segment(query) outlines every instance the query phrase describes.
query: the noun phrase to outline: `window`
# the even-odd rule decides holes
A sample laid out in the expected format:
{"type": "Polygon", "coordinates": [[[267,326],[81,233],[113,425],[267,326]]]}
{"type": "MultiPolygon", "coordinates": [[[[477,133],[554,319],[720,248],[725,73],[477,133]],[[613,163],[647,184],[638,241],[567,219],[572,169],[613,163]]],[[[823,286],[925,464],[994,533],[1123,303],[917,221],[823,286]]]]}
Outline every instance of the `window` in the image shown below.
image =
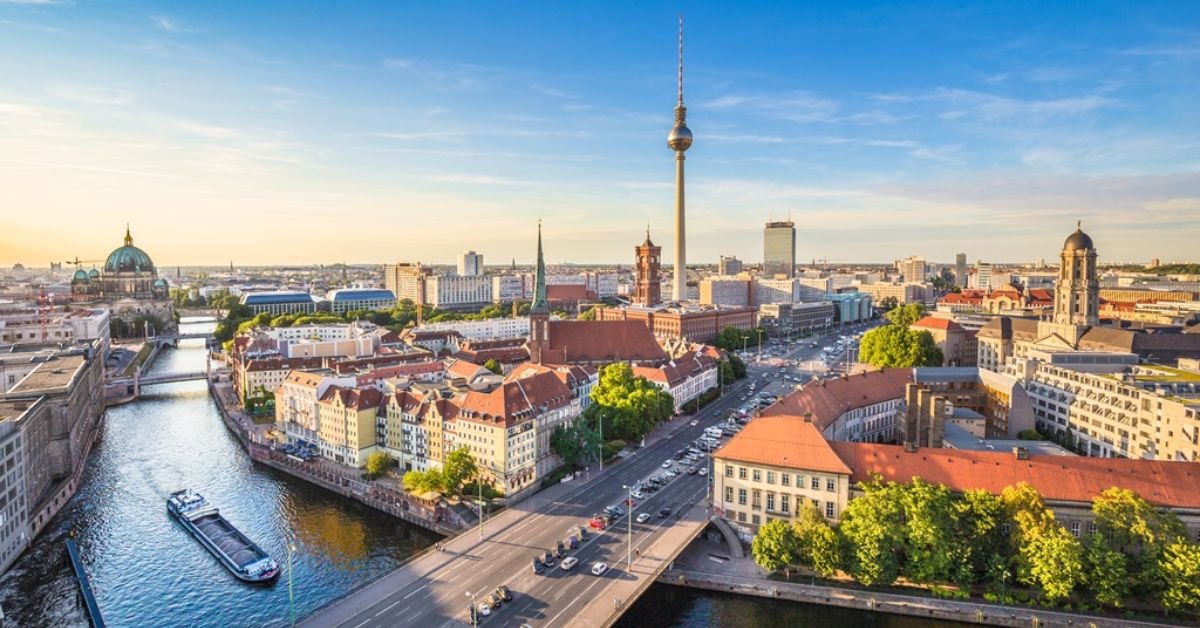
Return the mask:
{"type": "Polygon", "coordinates": [[[789,486],[790,480],[790,474],[786,473],[780,473],[780,484],[783,486],[789,486]]]}
{"type": "Polygon", "coordinates": [[[1089,535],[1095,535],[1098,531],[1098,526],[1094,521],[1089,523],[1088,531],[1089,535]]]}
{"type": "Polygon", "coordinates": [[[731,479],[734,475],[734,466],[726,463],[725,468],[725,477],[730,477],[731,479]]]}
{"type": "Polygon", "coordinates": [[[741,505],[745,505],[747,502],[747,489],[738,489],[738,503],[741,505]]]}
{"type": "Polygon", "coordinates": [[[835,504],[831,501],[826,501],[825,504],[825,516],[828,518],[833,518],[835,515],[835,504]]]}
{"type": "Polygon", "coordinates": [[[814,476],[811,480],[811,490],[820,490],[820,479],[814,476]]]}
{"type": "Polygon", "coordinates": [[[780,494],[780,512],[787,513],[789,512],[789,500],[790,496],[786,494],[780,494]]]}
{"type": "Polygon", "coordinates": [[[775,484],[775,472],[771,471],[767,471],[766,476],[768,484],[775,484]]]}
{"type": "Polygon", "coordinates": [[[775,511],[775,493],[769,491],[766,495],[766,509],[769,511],[775,511]]]}
{"type": "Polygon", "coordinates": [[[836,481],[833,479],[826,479],[826,491],[832,492],[836,490],[836,481]]]}
{"type": "Polygon", "coordinates": [[[739,479],[743,480],[747,479],[747,469],[744,467],[738,467],[738,475],[739,479]]]}
{"type": "Polygon", "coordinates": [[[1070,531],[1072,535],[1077,538],[1080,536],[1081,527],[1081,523],[1078,521],[1070,521],[1070,531]]]}
{"type": "Polygon", "coordinates": [[[744,523],[746,520],[745,512],[738,512],[737,515],[737,520],[744,523]]]}
{"type": "Polygon", "coordinates": [[[752,508],[756,509],[761,508],[762,504],[762,493],[759,489],[754,489],[752,493],[752,508]]]}
{"type": "Polygon", "coordinates": [[[732,502],[734,494],[733,487],[725,487],[725,502],[732,502]]]}
{"type": "Polygon", "coordinates": [[[756,482],[760,482],[762,478],[762,474],[760,470],[758,469],[754,469],[753,472],[753,481],[756,482]]]}
{"type": "Polygon", "coordinates": [[[752,524],[755,525],[759,525],[761,520],[760,515],[756,514],[752,514],[752,524]]]}

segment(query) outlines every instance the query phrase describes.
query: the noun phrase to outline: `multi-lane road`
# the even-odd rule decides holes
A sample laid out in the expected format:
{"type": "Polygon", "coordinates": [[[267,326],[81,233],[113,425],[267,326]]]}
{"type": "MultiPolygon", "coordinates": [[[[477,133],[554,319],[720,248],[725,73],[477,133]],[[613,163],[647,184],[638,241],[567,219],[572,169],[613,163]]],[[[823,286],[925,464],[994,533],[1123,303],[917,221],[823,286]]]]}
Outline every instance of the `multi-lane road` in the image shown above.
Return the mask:
{"type": "MultiPolygon", "coordinates": [[[[654,545],[678,520],[677,515],[706,500],[709,476],[681,474],[657,492],[646,494],[631,514],[649,513],[650,521],[629,525],[630,515],[622,516],[602,533],[589,529],[589,537],[569,554],[580,561],[570,572],[556,566],[539,575],[532,572],[532,559],[550,549],[607,506],[620,503],[629,495],[626,488],[664,471],[663,463],[700,436],[704,428],[723,420],[728,411],[742,405],[751,381],[761,382],[769,366],[750,364],[750,377],[727,389],[726,394],[693,417],[680,418],[662,427],[646,446],[601,473],[593,467],[590,481],[579,477],[573,483],[544,491],[504,512],[484,525],[482,541],[474,530],[446,541],[444,550],[429,553],[307,619],[305,625],[362,628],[378,626],[444,626],[469,622],[468,608],[479,603],[499,585],[507,585],[515,598],[480,621],[482,625],[522,626],[602,625],[616,605],[633,603],[607,594],[617,581],[650,578],[652,574],[626,569],[631,544],[635,564],[639,554],[663,551],[654,545]],[[591,573],[591,565],[598,560],[610,566],[608,572],[598,577],[591,573]],[[662,507],[672,510],[668,518],[657,516],[662,507]],[[603,608],[603,616],[584,616],[603,608]],[[593,604],[597,600],[612,600],[612,604],[593,604]]],[[[782,357],[790,359],[818,350],[801,343],[782,357]]],[[[709,465],[707,458],[696,464],[709,465]]]]}

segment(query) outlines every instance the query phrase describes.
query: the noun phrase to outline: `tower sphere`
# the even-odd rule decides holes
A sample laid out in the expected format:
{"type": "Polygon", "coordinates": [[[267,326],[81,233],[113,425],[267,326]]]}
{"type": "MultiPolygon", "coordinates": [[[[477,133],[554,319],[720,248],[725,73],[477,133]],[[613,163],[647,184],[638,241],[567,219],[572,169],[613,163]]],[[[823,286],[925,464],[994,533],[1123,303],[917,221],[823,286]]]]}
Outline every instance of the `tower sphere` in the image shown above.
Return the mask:
{"type": "Polygon", "coordinates": [[[692,145],[693,139],[692,133],[685,124],[681,122],[676,125],[669,133],[667,139],[667,144],[670,149],[679,152],[685,151],[692,145]]]}

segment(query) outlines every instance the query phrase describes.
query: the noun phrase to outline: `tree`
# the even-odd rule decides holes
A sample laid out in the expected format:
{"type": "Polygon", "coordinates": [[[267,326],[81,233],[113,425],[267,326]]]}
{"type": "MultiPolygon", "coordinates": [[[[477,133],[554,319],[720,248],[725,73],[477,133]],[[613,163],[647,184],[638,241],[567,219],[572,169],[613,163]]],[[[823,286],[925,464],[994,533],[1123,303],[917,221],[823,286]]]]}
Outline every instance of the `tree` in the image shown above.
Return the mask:
{"type": "Polygon", "coordinates": [[[486,361],[482,366],[497,375],[502,375],[503,371],[502,367],[496,359],[492,358],[486,361]]]}
{"type": "Polygon", "coordinates": [[[781,520],[776,519],[769,521],[760,527],[751,545],[751,552],[756,564],[770,572],[774,572],[791,564],[796,558],[796,539],[792,526],[781,520]]]}
{"type": "Polygon", "coordinates": [[[1159,572],[1159,557],[1165,547],[1176,539],[1186,536],[1186,529],[1175,514],[1164,510],[1160,510],[1130,490],[1114,487],[1110,487],[1093,500],[1093,513],[1099,534],[1109,538],[1109,546],[1124,555],[1128,572],[1133,581],[1134,590],[1146,596],[1157,596],[1163,584],[1159,572]]]}
{"type": "Polygon", "coordinates": [[[578,317],[578,320],[591,321],[596,320],[598,306],[593,306],[582,312],[578,317]]]}
{"type": "Polygon", "coordinates": [[[431,469],[427,471],[409,471],[403,476],[402,481],[405,488],[409,491],[415,494],[423,494],[429,492],[435,492],[444,493],[446,488],[444,474],[438,469],[431,469]]]}
{"type": "Polygon", "coordinates": [[[1130,590],[1125,556],[1120,552],[1112,548],[1106,536],[1101,534],[1091,534],[1084,543],[1084,554],[1086,569],[1086,584],[1093,594],[1097,602],[1116,607],[1121,607],[1130,590]]]}
{"type": "Polygon", "coordinates": [[[989,560],[998,559],[1006,566],[1011,560],[1011,550],[1002,527],[1005,514],[1003,505],[998,497],[984,490],[966,490],[953,504],[954,538],[950,550],[958,567],[951,578],[958,584],[964,587],[985,577],[988,572],[989,560]]]}
{"type": "Polygon", "coordinates": [[[898,497],[903,509],[905,572],[910,579],[919,582],[937,582],[950,580],[955,564],[955,555],[947,549],[952,547],[954,536],[954,519],[953,497],[947,486],[929,483],[915,477],[911,483],[897,486],[898,497]]]}
{"type": "Polygon", "coordinates": [[[906,327],[910,326],[921,319],[925,312],[924,306],[920,304],[907,304],[892,308],[885,315],[891,324],[906,327]]]}
{"type": "Polygon", "coordinates": [[[550,444],[552,450],[563,459],[564,463],[578,466],[584,461],[594,458],[601,449],[599,433],[593,429],[583,420],[577,420],[572,425],[558,426],[552,434],[550,444]]]}
{"type": "Polygon", "coordinates": [[[719,373],[720,383],[727,386],[733,384],[736,380],[734,369],[728,360],[721,360],[719,363],[719,373]]]}
{"type": "Polygon", "coordinates": [[[1025,551],[1032,583],[1040,587],[1043,595],[1048,600],[1055,601],[1068,597],[1078,583],[1083,582],[1083,553],[1081,543],[1051,517],[1050,524],[1039,530],[1033,535],[1025,551]]]}
{"type": "Polygon", "coordinates": [[[803,499],[792,525],[796,543],[795,560],[812,568],[814,572],[823,577],[828,577],[834,574],[840,566],[840,549],[837,534],[820,513],[814,503],[803,499]]]}
{"type": "Polygon", "coordinates": [[[875,311],[886,313],[897,307],[899,303],[897,297],[892,296],[882,298],[876,306],[875,311]]]}
{"type": "Polygon", "coordinates": [[[734,377],[738,379],[742,379],[746,377],[747,371],[745,362],[735,353],[731,352],[726,354],[726,358],[733,372],[734,377]]]}
{"type": "Polygon", "coordinates": [[[446,456],[443,466],[442,473],[444,477],[444,484],[447,494],[458,494],[464,483],[478,474],[478,468],[475,460],[468,446],[464,445],[459,447],[446,456]]]}
{"type": "Polygon", "coordinates": [[[591,393],[592,404],[584,411],[585,418],[591,425],[603,420],[603,431],[605,436],[630,441],[638,441],[659,423],[668,419],[674,414],[674,401],[671,395],[643,377],[633,375],[632,369],[628,363],[620,362],[605,366],[601,369],[599,381],[591,393]]]}
{"type": "Polygon", "coordinates": [[[907,368],[919,366],[940,366],[943,362],[944,356],[934,342],[931,334],[925,330],[914,330],[902,325],[890,324],[870,330],[864,334],[860,343],[859,361],[870,364],[878,368],[907,368]]]}
{"type": "Polygon", "coordinates": [[[903,529],[903,505],[899,497],[899,491],[894,483],[884,484],[876,478],[859,484],[865,495],[851,501],[843,512],[839,529],[847,544],[848,571],[860,583],[868,586],[892,584],[899,573],[899,554],[904,546],[903,529]]]}
{"type": "Polygon", "coordinates": [[[1186,610],[1195,611],[1200,608],[1200,545],[1193,544],[1182,538],[1178,538],[1164,546],[1159,563],[1164,585],[1160,599],[1162,606],[1168,610],[1186,610]]]}
{"type": "Polygon", "coordinates": [[[381,450],[377,450],[369,455],[366,461],[365,468],[366,474],[372,479],[380,477],[385,473],[392,463],[392,459],[388,453],[381,450]]]}

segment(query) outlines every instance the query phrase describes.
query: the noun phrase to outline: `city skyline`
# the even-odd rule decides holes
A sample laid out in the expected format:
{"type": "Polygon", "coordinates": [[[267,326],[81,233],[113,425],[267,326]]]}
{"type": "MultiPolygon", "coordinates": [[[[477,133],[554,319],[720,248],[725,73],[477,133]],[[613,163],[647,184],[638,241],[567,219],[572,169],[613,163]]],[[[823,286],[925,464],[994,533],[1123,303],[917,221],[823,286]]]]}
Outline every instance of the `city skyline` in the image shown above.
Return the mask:
{"type": "MultiPolygon", "coordinates": [[[[241,264],[445,262],[471,247],[490,259],[529,264],[529,224],[543,215],[556,251],[548,262],[629,263],[648,221],[658,240],[670,239],[673,159],[663,149],[676,82],[676,9],[633,7],[611,16],[546,5],[492,13],[485,9],[370,6],[353,14],[323,15],[288,6],[170,7],[0,1],[0,55],[25,62],[0,80],[0,178],[7,210],[0,219],[0,264],[46,265],[49,261],[97,257],[118,241],[125,221],[163,266],[241,264]]],[[[688,236],[692,263],[714,263],[721,254],[761,260],[761,225],[789,213],[797,222],[797,258],[884,263],[915,254],[946,262],[963,250],[970,260],[1027,261],[1052,257],[1063,234],[1080,218],[1108,261],[1185,260],[1200,223],[1200,131],[1191,112],[1200,33],[1178,29],[1198,12],[1188,6],[1100,6],[1035,14],[1030,4],[997,8],[823,10],[782,8],[730,15],[710,5],[687,6],[689,110],[705,141],[689,153],[688,236]]]]}

